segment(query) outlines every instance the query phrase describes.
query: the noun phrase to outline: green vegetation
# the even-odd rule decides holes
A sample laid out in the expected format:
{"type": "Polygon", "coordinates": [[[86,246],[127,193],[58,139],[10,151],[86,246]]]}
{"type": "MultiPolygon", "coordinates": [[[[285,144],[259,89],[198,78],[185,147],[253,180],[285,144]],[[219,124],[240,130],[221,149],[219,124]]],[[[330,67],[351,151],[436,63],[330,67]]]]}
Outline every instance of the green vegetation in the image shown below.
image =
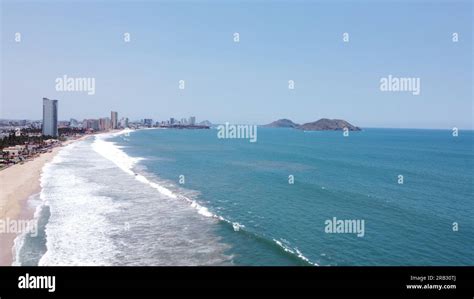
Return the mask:
{"type": "Polygon", "coordinates": [[[31,142],[37,144],[42,144],[44,140],[49,139],[51,139],[45,136],[32,136],[24,135],[16,136],[14,132],[9,134],[9,136],[4,138],[0,140],[0,149],[11,146],[19,145],[31,142]]]}
{"type": "Polygon", "coordinates": [[[16,136],[14,129],[10,131],[8,136],[0,140],[0,150],[6,147],[18,145],[22,145],[26,143],[43,144],[44,140],[53,139],[58,139],[61,141],[65,141],[67,136],[71,136],[77,134],[84,134],[86,130],[75,128],[59,128],[58,131],[60,137],[59,138],[51,136],[28,136],[28,134],[40,134],[42,129],[26,128],[21,130],[20,136],[16,136]]]}

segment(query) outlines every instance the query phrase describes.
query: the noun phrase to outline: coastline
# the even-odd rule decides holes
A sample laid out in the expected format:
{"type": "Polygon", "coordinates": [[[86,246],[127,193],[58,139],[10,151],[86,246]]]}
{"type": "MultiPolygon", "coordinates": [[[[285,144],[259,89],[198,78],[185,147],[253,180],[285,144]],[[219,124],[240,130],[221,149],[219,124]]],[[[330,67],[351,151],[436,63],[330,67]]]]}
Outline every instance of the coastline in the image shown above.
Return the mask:
{"type": "MultiPolygon", "coordinates": [[[[34,159],[21,164],[16,164],[0,171],[0,204],[0,220],[7,221],[7,219],[12,220],[32,220],[34,215],[34,210],[27,206],[29,197],[36,194],[41,191],[40,180],[43,167],[54,158],[55,155],[64,147],[76,141],[82,140],[88,137],[88,134],[77,139],[65,141],[60,146],[53,148],[51,152],[44,153],[34,159]]],[[[15,233],[6,233],[0,232],[0,266],[11,266],[13,261],[13,254],[12,250],[14,245],[14,241],[17,236],[15,233]]]]}

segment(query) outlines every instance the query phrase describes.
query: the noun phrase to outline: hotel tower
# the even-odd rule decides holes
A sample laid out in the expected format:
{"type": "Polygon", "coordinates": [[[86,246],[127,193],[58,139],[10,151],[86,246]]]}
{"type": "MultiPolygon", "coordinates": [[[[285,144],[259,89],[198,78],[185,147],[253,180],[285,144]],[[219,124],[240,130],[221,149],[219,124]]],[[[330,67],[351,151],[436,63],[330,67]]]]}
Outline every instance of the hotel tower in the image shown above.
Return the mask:
{"type": "Polygon", "coordinates": [[[58,135],[58,120],[57,111],[58,101],[56,100],[51,100],[47,98],[43,98],[43,116],[42,131],[42,135],[46,136],[50,136],[57,137],[58,135]]]}

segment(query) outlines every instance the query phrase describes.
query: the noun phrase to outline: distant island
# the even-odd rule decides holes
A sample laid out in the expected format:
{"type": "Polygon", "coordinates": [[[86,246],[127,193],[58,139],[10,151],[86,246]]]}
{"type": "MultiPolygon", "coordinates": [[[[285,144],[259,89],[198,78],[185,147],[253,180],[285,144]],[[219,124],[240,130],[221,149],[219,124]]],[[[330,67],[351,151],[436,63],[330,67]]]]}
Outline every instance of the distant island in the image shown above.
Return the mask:
{"type": "Polygon", "coordinates": [[[281,128],[293,128],[308,131],[325,131],[344,130],[345,127],[350,131],[362,131],[359,127],[355,126],[344,120],[338,119],[331,119],[323,118],[316,121],[307,123],[300,125],[295,123],[288,119],[280,119],[264,126],[264,127],[281,128]]]}
{"type": "Polygon", "coordinates": [[[295,123],[288,119],[280,119],[278,120],[266,125],[263,126],[265,127],[284,128],[297,128],[299,125],[295,123]]]}

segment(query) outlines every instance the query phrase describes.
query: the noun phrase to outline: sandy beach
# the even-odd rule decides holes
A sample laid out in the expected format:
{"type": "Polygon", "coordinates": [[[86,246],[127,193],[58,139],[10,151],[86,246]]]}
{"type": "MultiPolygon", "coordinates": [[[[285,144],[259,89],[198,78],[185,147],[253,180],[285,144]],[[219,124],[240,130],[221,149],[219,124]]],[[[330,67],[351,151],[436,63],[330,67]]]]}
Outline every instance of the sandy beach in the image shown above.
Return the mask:
{"type": "MultiPolygon", "coordinates": [[[[43,166],[52,160],[57,153],[65,146],[75,141],[80,140],[87,136],[74,140],[70,140],[65,142],[60,146],[53,148],[51,152],[41,154],[40,156],[33,159],[22,164],[17,164],[0,171],[0,219],[5,221],[8,219],[12,220],[29,219],[33,219],[34,209],[28,208],[27,201],[30,196],[40,192],[40,178],[43,166]]],[[[12,250],[13,244],[16,234],[10,233],[4,233],[0,232],[0,266],[8,266],[12,264],[12,250]]]]}

